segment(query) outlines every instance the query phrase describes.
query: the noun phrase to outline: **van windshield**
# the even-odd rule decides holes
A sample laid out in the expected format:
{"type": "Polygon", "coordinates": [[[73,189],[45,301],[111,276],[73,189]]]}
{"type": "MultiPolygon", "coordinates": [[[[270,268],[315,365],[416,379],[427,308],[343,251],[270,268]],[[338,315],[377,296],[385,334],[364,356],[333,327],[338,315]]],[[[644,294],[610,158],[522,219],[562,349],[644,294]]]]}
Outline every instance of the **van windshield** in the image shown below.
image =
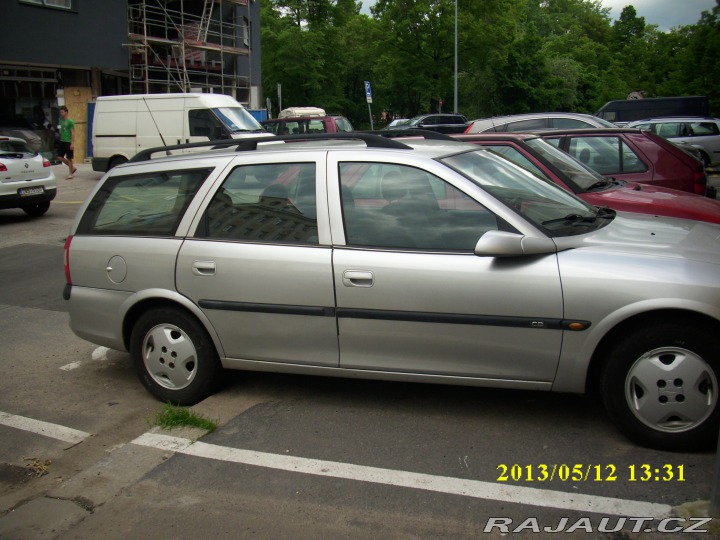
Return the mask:
{"type": "Polygon", "coordinates": [[[242,107],[221,107],[211,109],[217,118],[229,129],[231,133],[252,132],[263,132],[265,131],[256,119],[242,107]]]}

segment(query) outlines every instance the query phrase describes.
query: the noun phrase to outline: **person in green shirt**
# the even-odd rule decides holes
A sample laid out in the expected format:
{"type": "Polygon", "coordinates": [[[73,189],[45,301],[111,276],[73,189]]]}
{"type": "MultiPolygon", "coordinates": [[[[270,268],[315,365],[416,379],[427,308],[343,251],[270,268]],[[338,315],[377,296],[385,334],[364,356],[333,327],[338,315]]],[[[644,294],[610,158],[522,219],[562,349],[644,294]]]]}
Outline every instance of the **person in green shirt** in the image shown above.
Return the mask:
{"type": "Polygon", "coordinates": [[[67,107],[63,105],[59,108],[61,117],[60,124],[60,139],[58,145],[58,156],[61,162],[68,166],[69,173],[65,179],[72,179],[77,170],[74,166],[73,162],[74,154],[75,124],[73,120],[68,117],[69,113],[67,107]]]}

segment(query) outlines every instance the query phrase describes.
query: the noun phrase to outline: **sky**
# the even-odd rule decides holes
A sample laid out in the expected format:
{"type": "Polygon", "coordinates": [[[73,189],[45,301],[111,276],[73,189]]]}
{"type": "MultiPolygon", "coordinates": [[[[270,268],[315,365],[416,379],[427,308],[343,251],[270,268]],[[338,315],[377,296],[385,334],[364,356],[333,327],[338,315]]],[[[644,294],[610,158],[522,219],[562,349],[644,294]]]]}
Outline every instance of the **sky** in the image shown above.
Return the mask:
{"type": "MultiPolygon", "coordinates": [[[[702,11],[710,11],[716,4],[716,0],[601,0],[603,6],[611,8],[610,15],[613,20],[619,17],[624,7],[628,5],[634,6],[639,16],[645,18],[646,24],[657,25],[660,30],[668,30],[676,26],[694,24],[699,21],[702,11]]],[[[362,0],[363,5],[362,13],[369,14],[369,6],[375,4],[374,0],[362,0]]],[[[460,6],[467,0],[460,0],[460,6]]]]}

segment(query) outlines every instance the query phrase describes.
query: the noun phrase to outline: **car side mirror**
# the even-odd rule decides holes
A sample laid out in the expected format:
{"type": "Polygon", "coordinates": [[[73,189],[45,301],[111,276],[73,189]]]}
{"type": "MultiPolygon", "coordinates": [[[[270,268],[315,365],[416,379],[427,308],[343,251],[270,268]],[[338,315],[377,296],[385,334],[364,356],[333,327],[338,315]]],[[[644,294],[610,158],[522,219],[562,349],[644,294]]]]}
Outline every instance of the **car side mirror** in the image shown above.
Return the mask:
{"type": "Polygon", "coordinates": [[[514,257],[555,253],[558,250],[555,244],[550,238],[536,238],[503,231],[494,230],[485,232],[476,245],[474,252],[477,256],[490,257],[514,257]]]}

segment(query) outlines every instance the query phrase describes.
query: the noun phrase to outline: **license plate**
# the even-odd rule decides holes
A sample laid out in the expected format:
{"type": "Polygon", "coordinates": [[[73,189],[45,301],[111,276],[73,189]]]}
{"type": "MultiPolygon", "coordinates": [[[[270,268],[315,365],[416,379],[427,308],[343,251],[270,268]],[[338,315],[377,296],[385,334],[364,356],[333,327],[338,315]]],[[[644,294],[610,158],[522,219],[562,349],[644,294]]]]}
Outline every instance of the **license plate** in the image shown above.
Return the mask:
{"type": "Polygon", "coordinates": [[[18,192],[21,197],[34,195],[43,194],[44,192],[44,187],[40,186],[41,187],[23,188],[19,189],[18,192]]]}

